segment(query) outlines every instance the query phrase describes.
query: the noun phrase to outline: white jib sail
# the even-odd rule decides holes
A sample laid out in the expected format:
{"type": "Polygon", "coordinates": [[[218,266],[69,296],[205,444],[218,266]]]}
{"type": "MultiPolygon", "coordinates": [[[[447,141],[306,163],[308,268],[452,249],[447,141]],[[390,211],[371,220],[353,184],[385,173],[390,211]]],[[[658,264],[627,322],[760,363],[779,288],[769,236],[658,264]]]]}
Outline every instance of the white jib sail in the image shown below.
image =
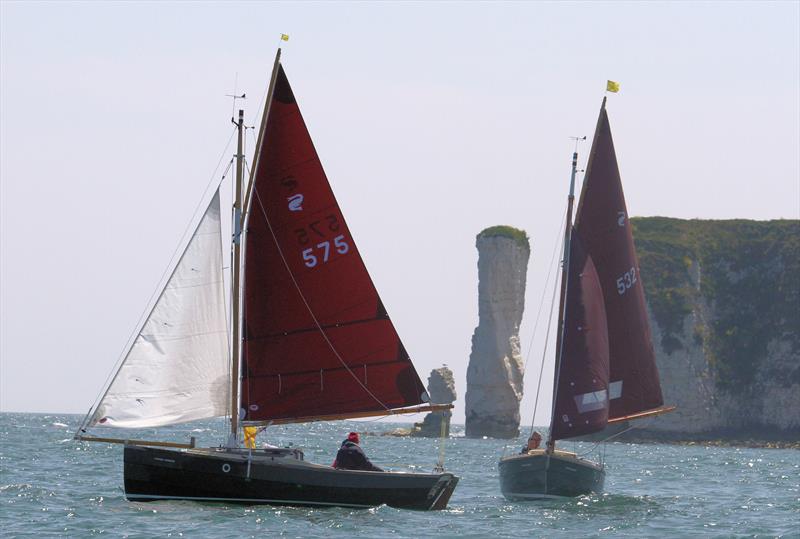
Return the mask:
{"type": "Polygon", "coordinates": [[[229,394],[229,358],[222,262],[219,192],[213,198],[173,272],[88,424],[130,428],[153,427],[224,415],[227,411],[229,394]]]}

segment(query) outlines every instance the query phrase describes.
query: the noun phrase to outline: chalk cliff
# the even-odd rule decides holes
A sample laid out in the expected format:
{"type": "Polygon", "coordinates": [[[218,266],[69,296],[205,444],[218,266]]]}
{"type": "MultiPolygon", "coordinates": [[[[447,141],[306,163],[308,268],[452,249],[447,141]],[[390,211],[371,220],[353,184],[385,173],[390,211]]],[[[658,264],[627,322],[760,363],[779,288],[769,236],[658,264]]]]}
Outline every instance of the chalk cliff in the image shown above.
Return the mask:
{"type": "MultiPolygon", "coordinates": [[[[428,379],[428,393],[430,397],[430,402],[438,404],[452,404],[456,399],[455,379],[452,372],[447,366],[436,369],[433,369],[428,379]]],[[[414,428],[411,433],[412,436],[421,437],[438,437],[442,434],[441,429],[443,421],[445,424],[445,436],[449,436],[449,430],[452,413],[449,409],[444,411],[434,412],[429,413],[421,423],[415,423],[414,428]]]]}
{"type": "Polygon", "coordinates": [[[632,218],[642,278],[646,291],[654,344],[666,404],[676,404],[678,409],[647,424],[648,431],[679,435],[707,433],[710,437],[743,436],[797,438],[800,434],[800,220],[762,221],[731,220],[727,221],[682,220],[663,218],[632,218]]]}
{"type": "Polygon", "coordinates": [[[467,389],[465,398],[466,436],[473,437],[516,438],[519,433],[519,404],[523,394],[523,366],[518,333],[523,314],[527,267],[530,254],[530,245],[525,232],[511,227],[499,226],[486,229],[477,236],[479,287],[478,291],[479,321],[472,338],[472,348],[467,375],[467,389]]]}

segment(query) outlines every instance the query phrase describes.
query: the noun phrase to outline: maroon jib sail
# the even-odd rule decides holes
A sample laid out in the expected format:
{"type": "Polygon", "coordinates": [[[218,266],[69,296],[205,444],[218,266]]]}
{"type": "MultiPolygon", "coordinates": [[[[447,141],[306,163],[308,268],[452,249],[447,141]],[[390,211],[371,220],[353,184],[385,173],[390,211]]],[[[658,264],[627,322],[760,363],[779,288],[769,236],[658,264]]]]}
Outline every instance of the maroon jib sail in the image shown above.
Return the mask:
{"type": "Polygon", "coordinates": [[[660,407],[663,401],[647,315],[644,293],[629,220],[604,99],[597,125],[576,216],[575,226],[595,266],[603,292],[608,329],[610,375],[608,388],[610,403],[609,421],[660,407]]]}
{"type": "Polygon", "coordinates": [[[246,421],[297,419],[393,409],[421,404],[428,399],[423,385],[377,293],[334,196],[282,67],[279,69],[255,174],[245,249],[243,364],[241,399],[246,421]]]}
{"type": "Polygon", "coordinates": [[[570,243],[569,266],[564,316],[563,342],[554,411],[551,439],[555,440],[588,434],[602,430],[606,427],[608,416],[608,399],[607,392],[609,372],[609,356],[608,335],[603,294],[592,259],[588,255],[578,234],[573,230],[570,243]]]}

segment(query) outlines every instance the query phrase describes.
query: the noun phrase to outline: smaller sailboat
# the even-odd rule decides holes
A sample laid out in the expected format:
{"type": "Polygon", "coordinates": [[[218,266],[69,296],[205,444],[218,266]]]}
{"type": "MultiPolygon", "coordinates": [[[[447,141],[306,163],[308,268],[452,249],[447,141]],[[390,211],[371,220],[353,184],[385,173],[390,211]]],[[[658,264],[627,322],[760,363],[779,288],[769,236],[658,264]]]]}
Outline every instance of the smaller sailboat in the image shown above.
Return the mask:
{"type": "Polygon", "coordinates": [[[231,333],[229,338],[224,281],[219,191],[215,193],[187,246],[107,388],[76,434],[77,440],[123,444],[125,497],[131,501],[186,500],[252,504],[367,507],[384,504],[399,508],[431,510],[444,509],[460,478],[442,470],[442,460],[431,474],[344,469],[308,462],[299,448],[256,448],[251,436],[242,447],[242,428],[257,429],[279,424],[371,417],[449,409],[453,406],[432,404],[375,288],[331,188],[280,60],[280,48],[275,60],[249,180],[244,184],[243,111],[239,110],[232,234],[231,251],[231,333]],[[231,417],[227,441],[218,447],[198,448],[195,444],[93,436],[87,432],[93,428],[135,428],[158,427],[225,415],[231,417]]]}
{"type": "Polygon", "coordinates": [[[607,425],[669,412],[675,408],[664,406],[646,310],[645,297],[623,192],[604,97],[593,141],[574,224],[572,220],[575,180],[577,172],[577,151],[573,155],[565,233],[552,411],[549,435],[545,448],[524,449],[522,453],[502,458],[499,463],[501,491],[510,500],[570,497],[602,491],[605,478],[605,465],[555,447],[557,441],[602,431],[607,425]]]}

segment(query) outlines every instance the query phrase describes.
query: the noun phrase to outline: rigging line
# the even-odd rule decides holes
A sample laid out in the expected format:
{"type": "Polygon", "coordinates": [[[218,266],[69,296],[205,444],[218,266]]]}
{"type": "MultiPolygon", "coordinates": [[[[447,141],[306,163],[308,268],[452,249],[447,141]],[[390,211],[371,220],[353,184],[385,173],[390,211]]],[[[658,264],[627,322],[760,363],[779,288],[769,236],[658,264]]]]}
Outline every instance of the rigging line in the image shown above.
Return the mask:
{"type": "MultiPolygon", "coordinates": [[[[230,302],[225,301],[226,313],[226,326],[228,349],[228,355],[227,368],[226,372],[232,372],[232,325],[233,321],[232,306],[230,302]]],[[[235,158],[231,158],[222,176],[220,182],[226,178],[233,165],[235,158]]],[[[233,257],[232,252],[229,261],[229,283],[232,279],[233,257]]],[[[225,252],[226,241],[222,238],[222,232],[220,229],[220,243],[221,253],[225,252]]],[[[227,386],[226,402],[230,403],[230,383],[227,386]]],[[[224,272],[225,268],[223,266],[223,289],[230,288],[224,286],[224,272]]],[[[222,215],[220,215],[220,227],[222,222],[222,215]]],[[[232,113],[233,116],[233,108],[232,113]]]]}
{"type": "MultiPolygon", "coordinates": [[[[526,355],[526,358],[523,370],[527,369],[527,366],[534,339],[536,334],[548,286],[554,265],[553,263],[556,255],[559,250],[560,242],[556,242],[550,261],[548,268],[548,272],[540,300],[539,306],[535,320],[533,329],[526,355]]],[[[555,237],[559,237],[559,231],[563,228],[563,224],[565,217],[565,211],[562,211],[562,219],[555,237]]]]}
{"type": "MultiPolygon", "coordinates": [[[[545,345],[543,351],[539,374],[535,399],[533,416],[531,422],[531,435],[533,432],[535,422],[536,412],[538,408],[539,399],[544,365],[547,353],[549,342],[549,336],[552,324],[553,316],[553,309],[555,304],[556,292],[559,286],[556,285],[557,277],[554,282],[553,290],[545,338],[545,345]]],[[[563,246],[563,241],[559,244],[557,241],[557,246],[563,246]]],[[[566,211],[564,217],[562,220],[562,225],[566,217],[566,211]]],[[[558,270],[555,275],[558,276],[558,270]]]]}
{"type": "MultiPolygon", "coordinates": [[[[143,325],[144,319],[153,309],[153,300],[160,294],[163,283],[173,265],[177,253],[183,244],[186,237],[209,190],[213,186],[218,187],[222,180],[221,178],[215,185],[214,179],[235,134],[237,130],[233,129],[231,134],[221,155],[184,231],[157,283],[126,342],[112,368],[101,387],[101,391],[97,396],[91,406],[90,413],[105,398],[122,365],[122,363],[127,355],[143,325]]],[[[91,421],[92,414],[87,414],[87,421],[81,425],[79,430],[85,428],[87,423],[91,421]]]]}
{"type": "Polygon", "coordinates": [[[596,442],[586,451],[582,453],[577,455],[577,456],[581,457],[586,455],[595,451],[596,449],[601,443],[605,445],[605,443],[629,431],[640,427],[637,425],[632,425],[627,428],[604,439],[596,442]]]}
{"type": "MultiPolygon", "coordinates": [[[[269,90],[270,84],[270,80],[265,88],[260,100],[259,99],[259,104],[256,113],[253,117],[256,120],[261,118],[261,112],[263,107],[266,102],[266,97],[269,90]]],[[[255,137],[255,133],[251,133],[254,138],[254,147],[258,146],[255,137]]],[[[270,69],[269,72],[273,72],[270,69]]],[[[255,122],[253,125],[256,126],[255,122]]],[[[279,51],[280,54],[280,48],[279,51]]],[[[255,131],[255,129],[252,130],[255,131]]]]}
{"type": "MultiPolygon", "coordinates": [[[[555,258],[561,244],[558,240],[555,244],[549,265],[548,274],[543,288],[539,306],[528,348],[524,367],[524,371],[527,371],[527,365],[531,355],[532,346],[536,335],[540,318],[548,286],[554,265],[555,258]]],[[[534,405],[534,411],[531,428],[533,429],[535,419],[536,409],[538,405],[538,398],[541,385],[541,379],[543,371],[544,361],[544,355],[540,367],[539,379],[538,377],[536,399],[534,405]]],[[[559,226],[559,230],[563,227],[563,223],[566,216],[566,212],[562,211],[563,216],[559,226]]],[[[545,349],[549,335],[549,324],[548,329],[545,339],[545,349]]],[[[552,301],[551,299],[550,317],[552,318],[552,301]]],[[[559,237],[558,230],[555,238],[559,237]]]]}
{"type": "MultiPolygon", "coordinates": [[[[395,414],[387,414],[389,415],[380,416],[370,419],[365,419],[357,421],[360,423],[375,422],[376,422],[390,417],[395,414]]],[[[409,414],[412,415],[417,415],[415,414],[409,414]]]]}
{"type": "Polygon", "coordinates": [[[446,419],[444,412],[440,412],[440,439],[439,456],[437,464],[433,470],[440,473],[444,471],[444,465],[447,436],[446,437],[449,418],[446,419]]]}
{"type": "Polygon", "coordinates": [[[253,190],[274,242],[283,263],[286,268],[288,273],[305,306],[324,339],[333,353],[352,378],[381,406],[388,411],[391,410],[378,397],[374,395],[350,368],[343,359],[336,349],[311,308],[304,295],[285,257],[266,212],[255,184],[253,190]]]}

